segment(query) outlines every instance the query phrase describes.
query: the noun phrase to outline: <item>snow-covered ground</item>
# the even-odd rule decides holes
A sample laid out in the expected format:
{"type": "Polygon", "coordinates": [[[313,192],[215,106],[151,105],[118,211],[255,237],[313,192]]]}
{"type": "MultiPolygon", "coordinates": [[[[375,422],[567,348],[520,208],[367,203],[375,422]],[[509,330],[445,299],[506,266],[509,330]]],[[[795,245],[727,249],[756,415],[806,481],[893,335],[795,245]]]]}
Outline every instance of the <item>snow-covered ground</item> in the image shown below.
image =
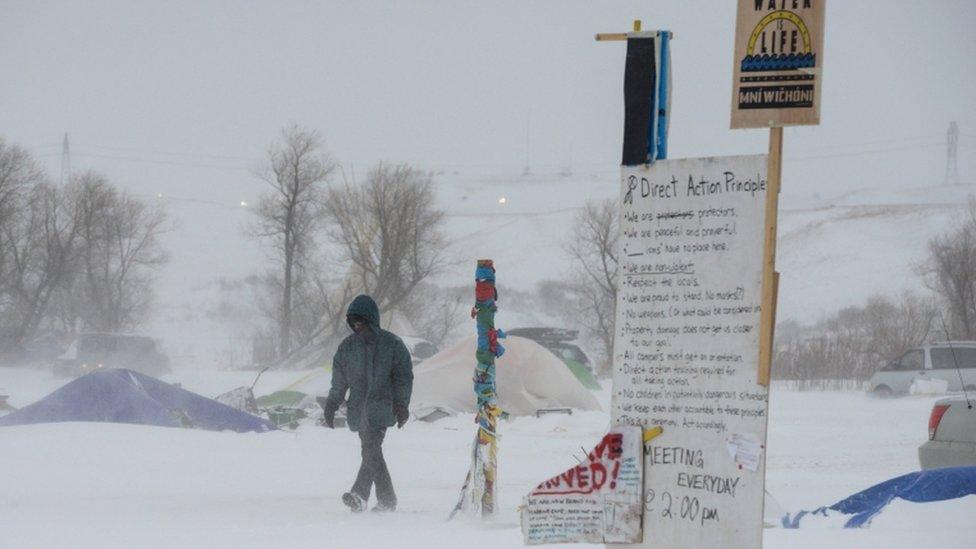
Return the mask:
{"type": "MultiPolygon", "coordinates": [[[[590,448],[610,424],[606,411],[518,419],[501,423],[499,512],[496,520],[488,525],[466,520],[443,522],[457,497],[468,463],[468,449],[474,430],[469,417],[455,417],[431,424],[411,422],[402,430],[390,430],[384,447],[401,503],[396,515],[349,515],[338,496],[350,486],[359,463],[358,439],[353,433],[307,425],[296,430],[261,434],[236,434],[114,424],[70,423],[0,428],[0,547],[386,547],[521,547],[517,508],[523,495],[542,480],[573,465],[581,447],[590,448]]],[[[878,482],[917,469],[917,448],[926,438],[927,420],[933,397],[873,400],[860,393],[801,393],[775,386],[771,394],[767,489],[783,512],[810,509],[831,503],[878,482]]],[[[933,504],[894,503],[866,529],[846,530],[822,524],[799,530],[765,529],[765,547],[799,549],[827,547],[911,547],[970,548],[976,538],[976,495],[958,500],[933,504]]],[[[64,382],[43,374],[0,367],[0,386],[11,394],[11,402],[20,407],[64,382]]],[[[253,381],[253,372],[192,372],[179,372],[167,378],[209,396],[253,381]]],[[[270,391],[286,384],[295,374],[269,372],[258,384],[270,391]]],[[[610,393],[606,390],[598,395],[606,410],[610,393]]]]}

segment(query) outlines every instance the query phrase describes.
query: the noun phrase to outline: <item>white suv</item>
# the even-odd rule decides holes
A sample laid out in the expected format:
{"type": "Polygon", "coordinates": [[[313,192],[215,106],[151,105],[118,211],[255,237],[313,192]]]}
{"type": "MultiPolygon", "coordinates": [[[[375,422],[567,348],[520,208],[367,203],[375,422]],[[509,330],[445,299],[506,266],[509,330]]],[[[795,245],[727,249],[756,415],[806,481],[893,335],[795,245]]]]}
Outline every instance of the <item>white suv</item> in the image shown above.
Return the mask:
{"type": "Polygon", "coordinates": [[[868,381],[868,391],[879,396],[888,396],[898,393],[907,393],[914,380],[943,380],[948,383],[948,391],[971,390],[976,390],[976,341],[953,341],[935,343],[910,349],[875,373],[868,381]]]}

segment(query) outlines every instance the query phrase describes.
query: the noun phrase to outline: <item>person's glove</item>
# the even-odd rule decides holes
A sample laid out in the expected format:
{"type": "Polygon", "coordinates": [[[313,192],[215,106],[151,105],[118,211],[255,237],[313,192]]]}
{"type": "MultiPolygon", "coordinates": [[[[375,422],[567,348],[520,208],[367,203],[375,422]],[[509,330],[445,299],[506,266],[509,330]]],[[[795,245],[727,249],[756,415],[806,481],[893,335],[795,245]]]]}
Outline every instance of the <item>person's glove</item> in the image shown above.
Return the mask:
{"type": "Polygon", "coordinates": [[[331,429],[334,429],[334,422],[335,416],[338,406],[334,406],[327,398],[318,397],[316,400],[323,409],[323,421],[326,426],[331,429]]]}
{"type": "Polygon", "coordinates": [[[400,405],[396,405],[394,408],[394,413],[396,418],[397,424],[398,429],[402,428],[404,424],[408,421],[409,417],[408,409],[404,406],[400,405]]]}

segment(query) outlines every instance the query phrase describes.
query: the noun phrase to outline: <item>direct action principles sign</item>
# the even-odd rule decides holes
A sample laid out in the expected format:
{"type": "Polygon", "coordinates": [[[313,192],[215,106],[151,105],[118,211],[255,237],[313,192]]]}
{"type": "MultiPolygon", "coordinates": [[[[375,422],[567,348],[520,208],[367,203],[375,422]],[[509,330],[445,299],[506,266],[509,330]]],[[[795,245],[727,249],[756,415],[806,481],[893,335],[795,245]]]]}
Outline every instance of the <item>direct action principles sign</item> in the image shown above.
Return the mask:
{"type": "Polygon", "coordinates": [[[767,389],[757,383],[766,164],[766,155],[718,158],[662,160],[650,166],[622,167],[620,276],[616,314],[612,405],[613,423],[663,428],[663,434],[644,445],[644,548],[704,547],[753,548],[761,545],[767,408],[767,389]]]}

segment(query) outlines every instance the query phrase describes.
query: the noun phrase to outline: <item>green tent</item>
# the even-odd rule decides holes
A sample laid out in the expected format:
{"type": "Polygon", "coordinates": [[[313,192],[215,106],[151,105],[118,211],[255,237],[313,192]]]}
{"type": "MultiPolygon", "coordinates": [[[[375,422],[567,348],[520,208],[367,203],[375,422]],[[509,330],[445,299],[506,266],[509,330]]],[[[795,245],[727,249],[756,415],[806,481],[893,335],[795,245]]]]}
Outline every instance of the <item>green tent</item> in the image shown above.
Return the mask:
{"type": "Polygon", "coordinates": [[[599,390],[601,386],[598,381],[589,369],[583,364],[577,361],[563,357],[561,357],[563,361],[580,382],[588,389],[599,390]]]}
{"type": "Polygon", "coordinates": [[[299,404],[307,395],[303,392],[285,389],[277,391],[268,395],[262,396],[256,399],[257,405],[261,408],[270,408],[278,406],[291,407],[297,407],[299,404]]]}

